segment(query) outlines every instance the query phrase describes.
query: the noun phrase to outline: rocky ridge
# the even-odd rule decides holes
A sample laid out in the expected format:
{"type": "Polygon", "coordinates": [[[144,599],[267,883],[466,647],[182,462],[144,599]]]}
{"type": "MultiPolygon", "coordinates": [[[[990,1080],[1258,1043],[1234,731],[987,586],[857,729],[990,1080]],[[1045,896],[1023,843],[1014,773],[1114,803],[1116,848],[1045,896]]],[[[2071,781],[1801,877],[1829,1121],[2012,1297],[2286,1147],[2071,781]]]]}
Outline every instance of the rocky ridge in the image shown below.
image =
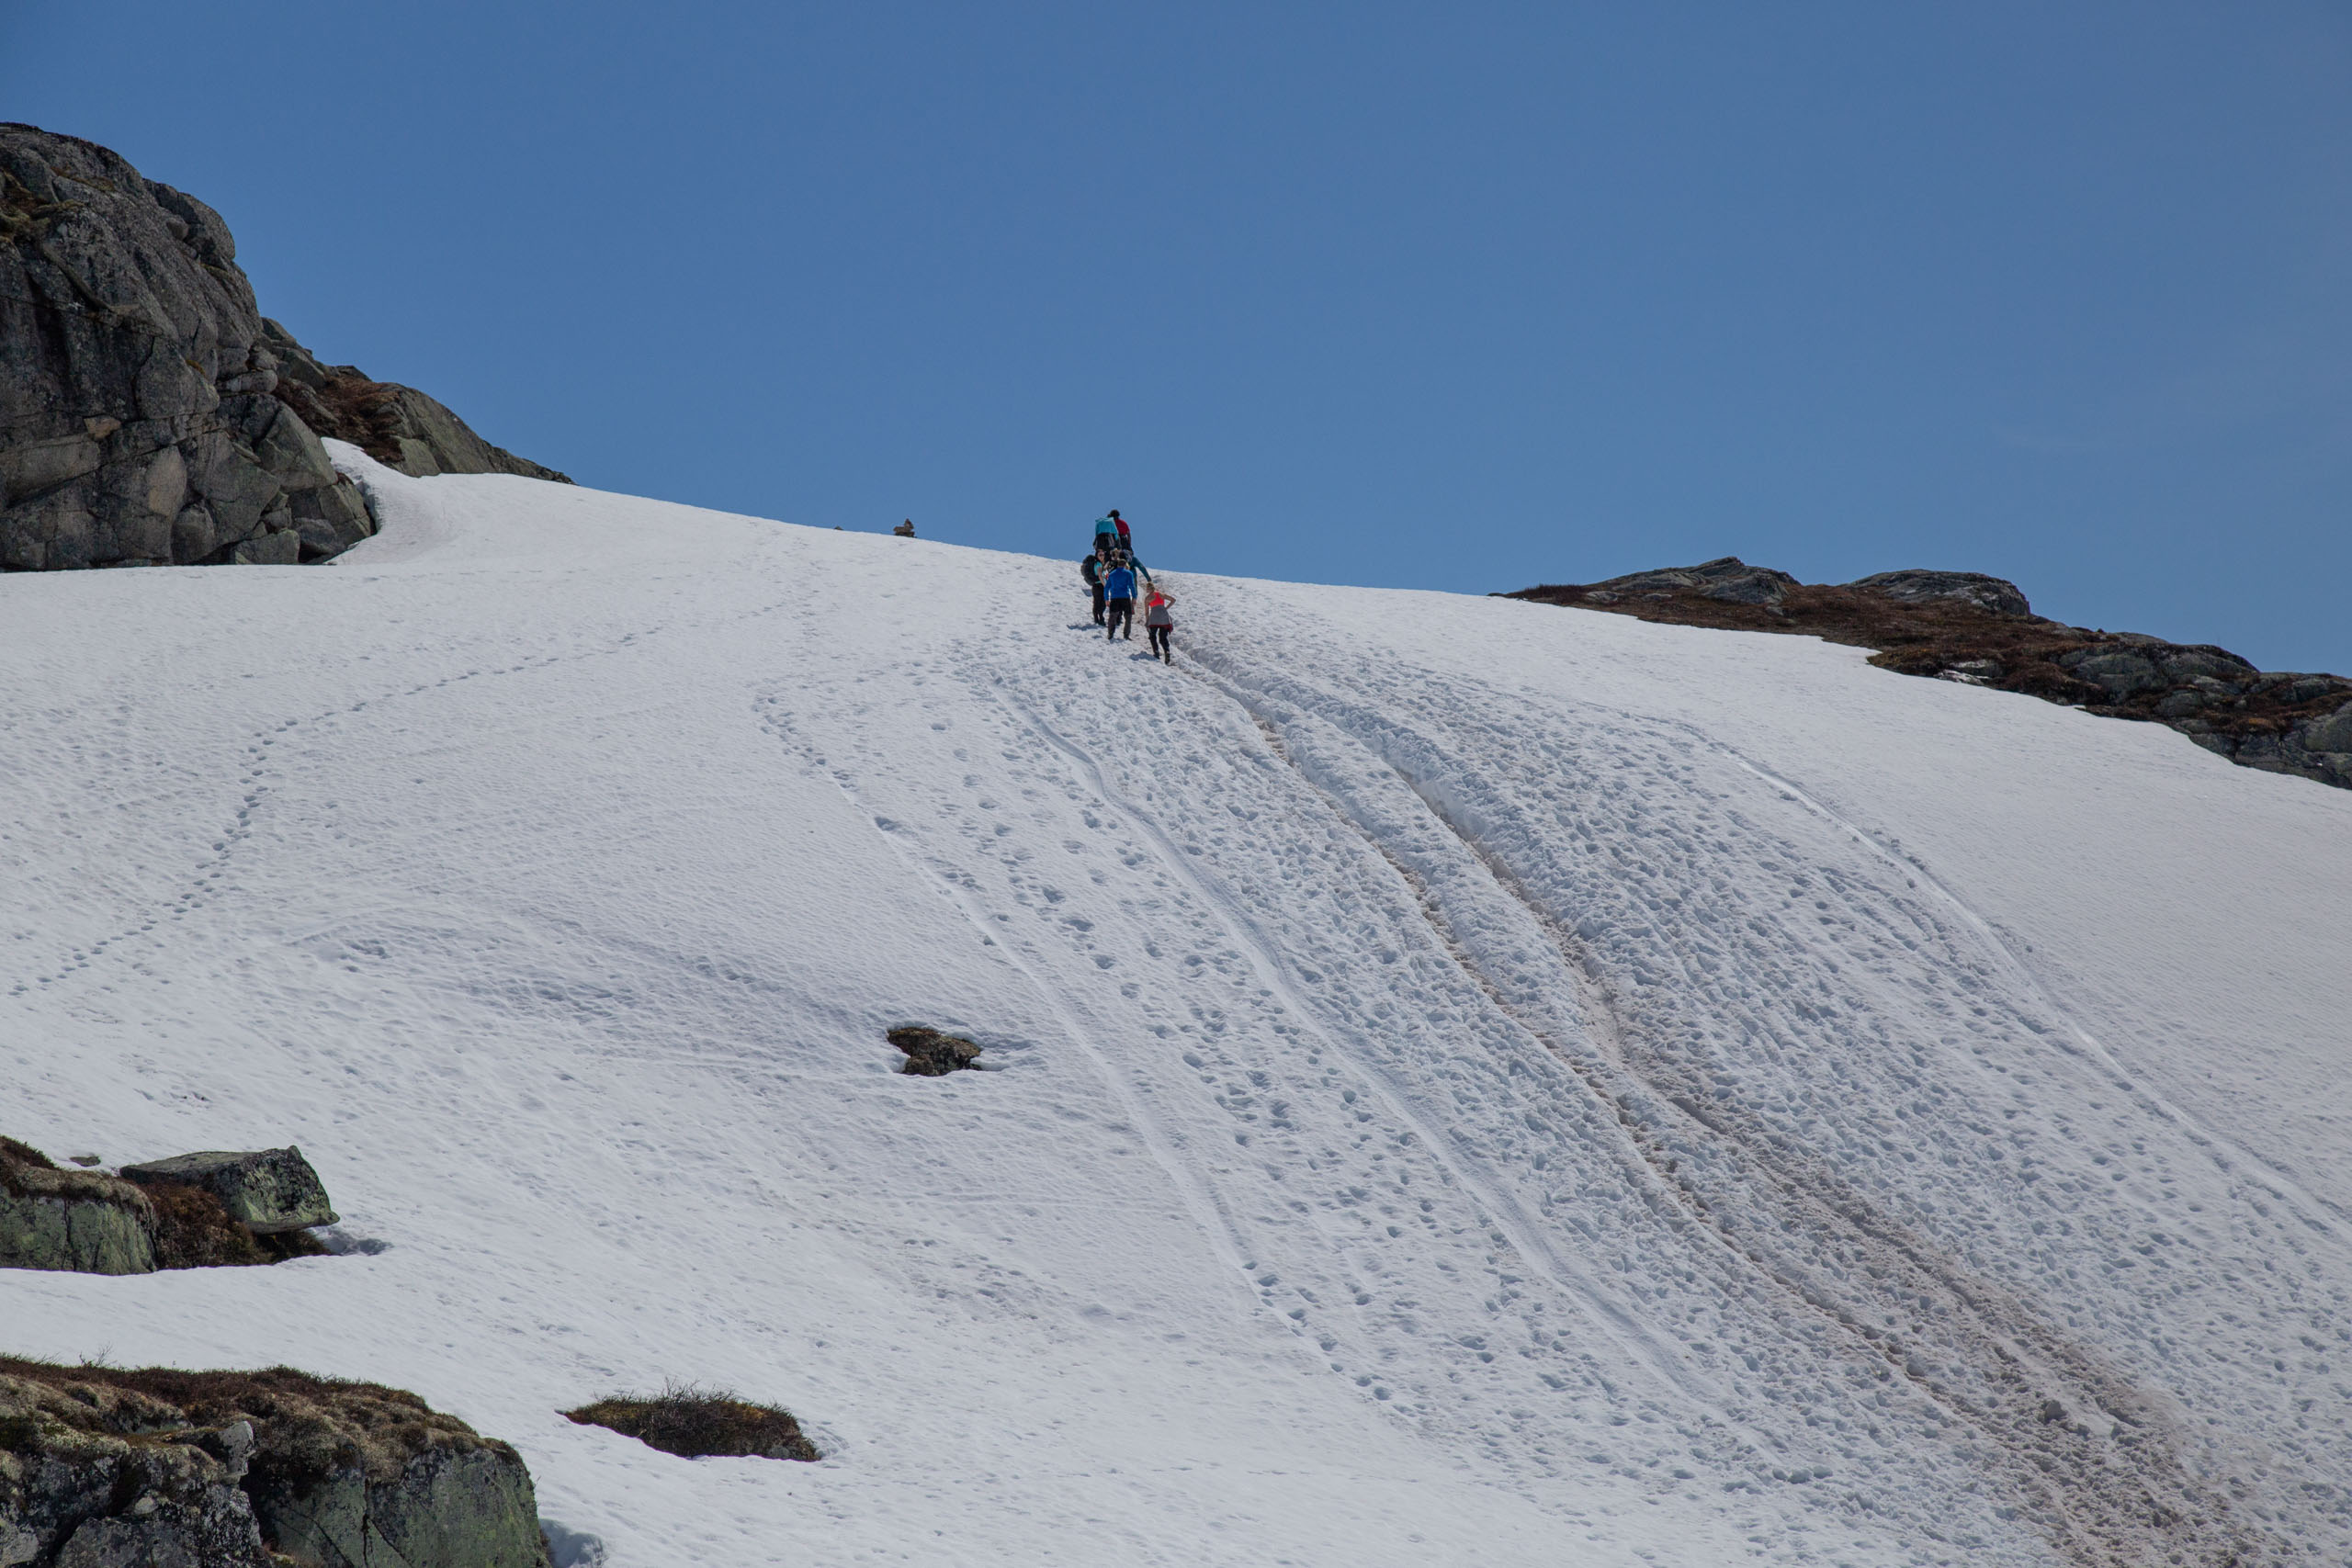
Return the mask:
{"type": "Polygon", "coordinates": [[[373,381],[353,367],[323,365],[259,310],[225,221],[206,203],[142,175],[117,153],[80,139],[10,122],[0,125],[0,570],[41,570],[159,564],[292,564],[332,558],[375,530],[361,493],[330,464],[319,437],[345,438],[407,474],[505,472],[560,481],[563,476],[489,445],[441,404],[415,389],[373,381]]]}
{"type": "Polygon", "coordinates": [[[1690,567],[1660,569],[1592,583],[1541,585],[1502,596],[1631,615],[1652,622],[1745,630],[1796,633],[1876,650],[1870,662],[1895,671],[2027,694],[2108,716],[2163,723],[2239,764],[2352,788],[2352,679],[2324,673],[2261,671],[2246,660],[2214,645],[2183,645],[2148,635],[2078,627],[2036,615],[2015,583],[1983,574],[1916,569],[1878,573],[1842,585],[1805,584],[1788,573],[1749,565],[1733,556],[1690,567]]]}
{"type": "Polygon", "coordinates": [[[345,1568],[390,1563],[408,1568],[547,1568],[531,1477],[517,1453],[401,1390],[311,1376],[284,1367],[253,1373],[66,1367],[0,1358],[0,1565],[69,1568],[266,1568],[288,1562],[345,1568]]]}

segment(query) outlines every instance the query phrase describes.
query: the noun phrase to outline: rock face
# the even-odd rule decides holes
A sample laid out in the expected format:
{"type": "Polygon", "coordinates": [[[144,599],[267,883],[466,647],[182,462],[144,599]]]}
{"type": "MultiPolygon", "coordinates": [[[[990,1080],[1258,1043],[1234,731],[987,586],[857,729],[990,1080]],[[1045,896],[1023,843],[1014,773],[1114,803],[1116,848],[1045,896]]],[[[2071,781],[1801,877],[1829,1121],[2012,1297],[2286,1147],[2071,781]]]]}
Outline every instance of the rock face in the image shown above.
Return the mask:
{"type": "Polygon", "coordinates": [[[2165,723],[2200,745],[2244,765],[2352,788],[2352,681],[2335,675],[2258,671],[2248,660],[2211,645],[2183,645],[2143,635],[2086,629],[2036,616],[2016,584],[1984,574],[1923,570],[1882,572],[1842,585],[1806,585],[1787,575],[1725,558],[1696,567],[1668,569],[1589,584],[1545,585],[1506,595],[1675,624],[1804,634],[1877,650],[1871,662],[1897,671],[2029,694],[2106,716],[2165,723]]]}
{"type": "Polygon", "coordinates": [[[368,381],[349,367],[323,367],[260,316],[226,223],[205,203],[141,175],[119,155],[89,142],[18,124],[0,124],[0,568],[16,570],[160,564],[291,564],[333,557],[374,530],[360,493],[328,463],[312,416],[406,472],[516,472],[559,477],[490,446],[423,393],[368,381]]]}
{"type": "Polygon", "coordinates": [[[189,1154],[122,1168],[122,1179],[140,1184],[176,1184],[201,1187],[217,1195],[230,1216],[260,1236],[337,1223],[322,1184],[297,1146],[249,1152],[213,1151],[189,1154]]]}
{"type": "Polygon", "coordinates": [[[249,1501],[238,1486],[254,1439],[249,1422],[201,1427],[174,1407],[129,1389],[71,1379],[66,1369],[42,1368],[62,1380],[22,1375],[22,1363],[0,1362],[0,1564],[56,1564],[58,1568],[137,1568],[171,1563],[194,1568],[271,1568],[249,1501]]]}
{"type": "Polygon", "coordinates": [[[254,1373],[69,1368],[0,1359],[0,1563],[82,1568],[255,1568],[288,1562],[320,1568],[548,1568],[530,1478],[518,1455],[401,1390],[316,1378],[283,1368],[254,1373]]]}
{"type": "Polygon", "coordinates": [[[416,477],[447,474],[504,473],[569,484],[569,476],[516,456],[482,439],[443,404],[416,389],[373,380],[353,366],[322,366],[276,321],[265,319],[260,325],[279,362],[277,393],[318,435],[349,441],[390,467],[416,477]]]}
{"type": "Polygon", "coordinates": [[[144,1273],[155,1269],[153,1213],[145,1194],[130,1183],[88,1171],[58,1169],[37,1151],[9,1139],[0,1139],[0,1267],[113,1274],[144,1273]]]}

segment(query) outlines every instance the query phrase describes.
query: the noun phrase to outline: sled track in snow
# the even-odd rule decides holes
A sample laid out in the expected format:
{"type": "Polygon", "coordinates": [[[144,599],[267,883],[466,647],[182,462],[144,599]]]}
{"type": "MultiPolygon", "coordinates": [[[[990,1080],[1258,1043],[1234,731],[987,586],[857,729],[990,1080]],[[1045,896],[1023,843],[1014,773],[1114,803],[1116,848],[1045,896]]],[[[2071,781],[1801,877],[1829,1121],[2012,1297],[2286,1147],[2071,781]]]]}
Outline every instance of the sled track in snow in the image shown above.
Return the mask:
{"type": "MultiPolygon", "coordinates": [[[[1407,881],[1440,943],[1498,1005],[1554,1050],[1612,1111],[1660,1188],[1791,1302],[1833,1325],[1851,1356],[1884,1365],[1996,1448],[2013,1485],[2053,1545],[2083,1568],[2128,1568],[2172,1561],[2226,1566],[2294,1557],[2284,1540],[2230,1518],[2231,1506],[2193,1481],[2177,1450],[2181,1434],[2129,1378],[2052,1327],[2048,1315],[1980,1277],[1818,1163],[1795,1160],[1765,1128],[1746,1125],[1737,1107],[1710,1102],[1704,1085],[1654,1080],[1658,1063],[1641,1061],[1640,1023],[1621,1014],[1605,965],[1494,847],[1455,816],[1442,791],[1413,769],[1449,753],[1427,735],[1417,736],[1421,757],[1402,760],[1378,739],[1397,716],[1351,726],[1330,716],[1349,700],[1286,676],[1279,700],[1317,712],[1390,770],[1435,821],[1548,936],[1570,974],[1588,977],[1579,998],[1613,1038],[1633,1093],[1610,1084],[1611,1069],[1563,1048],[1554,1032],[1518,1006],[1445,915],[1442,902],[1363,821],[1294,758],[1268,694],[1221,659],[1193,655],[1216,687],[1248,713],[1272,754],[1407,881]],[[2000,1402],[1974,1400],[1941,1381],[1895,1336],[1873,1331],[1802,1262],[1775,1253],[1772,1227],[1738,1223],[1664,1151],[1668,1136],[1727,1144],[1744,1170],[1744,1187],[1770,1193],[1762,1208],[1883,1276],[1882,1295],[1940,1301],[1959,1309],[1943,1332],[1966,1343],[1980,1377],[2007,1393],[2000,1402]],[[2044,1413],[2052,1384],[2086,1394],[2120,1425],[2103,1441],[2044,1413]],[[1667,1106],[1682,1125],[1658,1124],[1667,1106]]],[[[1693,738],[1854,838],[1876,856],[1921,875],[1843,819],[1708,736],[1693,738]]],[[[1928,886],[2054,1012],[2058,1010],[1986,924],[1931,878],[1928,886]]],[[[2121,1084],[2127,1077],[2078,1028],[2075,1032],[2121,1084]]]]}
{"type": "MultiPolygon", "coordinates": [[[[1472,1174],[1452,1137],[1433,1127],[1412,1105],[1407,1092],[1381,1070],[1358,1060],[1355,1066],[1374,1088],[1390,1113],[1413,1129],[1456,1185],[1486,1211],[1485,1220],[1507,1235],[1513,1249],[1543,1269],[1556,1285],[1580,1303],[1600,1329],[1634,1361],[1663,1383],[1698,1399],[1707,1393],[1689,1377],[1673,1348],[1659,1343],[1623,1304],[1600,1294],[1558,1258],[1539,1226],[1493,1184],[1472,1174]]],[[[1096,761],[1016,700],[1023,721],[1082,769],[1105,801],[1143,826],[1162,861],[1225,925],[1265,986],[1277,996],[1290,1014],[1322,1037],[1337,1055],[1350,1056],[1293,987],[1276,946],[1235,902],[1208,885],[1148,812],[1110,786],[1096,761]]]]}

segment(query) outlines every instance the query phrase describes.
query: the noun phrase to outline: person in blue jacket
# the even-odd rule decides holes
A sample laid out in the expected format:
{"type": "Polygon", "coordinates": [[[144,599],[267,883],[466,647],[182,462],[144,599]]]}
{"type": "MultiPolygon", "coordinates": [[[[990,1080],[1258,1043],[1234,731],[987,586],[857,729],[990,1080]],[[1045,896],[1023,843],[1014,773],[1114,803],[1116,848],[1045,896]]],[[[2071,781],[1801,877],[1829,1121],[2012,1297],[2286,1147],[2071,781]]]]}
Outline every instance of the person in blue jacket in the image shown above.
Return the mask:
{"type": "Polygon", "coordinates": [[[1132,640],[1133,611],[1136,571],[1125,557],[1114,558],[1114,563],[1104,577],[1107,615],[1106,641],[1120,635],[1123,624],[1126,639],[1132,640]]]}

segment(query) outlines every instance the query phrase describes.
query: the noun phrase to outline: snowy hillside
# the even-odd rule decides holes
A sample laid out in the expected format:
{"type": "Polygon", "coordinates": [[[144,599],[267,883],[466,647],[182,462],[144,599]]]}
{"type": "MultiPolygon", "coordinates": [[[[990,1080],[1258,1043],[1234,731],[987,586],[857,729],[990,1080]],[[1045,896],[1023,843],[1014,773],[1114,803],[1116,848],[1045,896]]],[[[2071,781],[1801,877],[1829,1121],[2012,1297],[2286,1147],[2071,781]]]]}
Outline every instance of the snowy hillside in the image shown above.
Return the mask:
{"type": "Polygon", "coordinates": [[[2222,1563],[2352,1560],[2352,795],[2235,768],[2166,731],[1867,668],[1863,650],[1454,596],[1182,578],[1174,669],[1091,636],[1069,564],[758,521],[502,477],[408,480],[341,447],[390,525],[325,568],[16,575],[0,583],[1,1130],[63,1156],[300,1144],[370,1254],[132,1278],[0,1275],[0,1350],[66,1359],[297,1366],[408,1386],[525,1451],[548,1516],[636,1564],[2222,1563]],[[678,1461],[555,1412],[669,1377],[718,1381],[799,1414],[825,1461],[678,1461]],[[910,1021],[972,1034],[998,1072],[906,1077],[882,1032],[910,1021]]]}

